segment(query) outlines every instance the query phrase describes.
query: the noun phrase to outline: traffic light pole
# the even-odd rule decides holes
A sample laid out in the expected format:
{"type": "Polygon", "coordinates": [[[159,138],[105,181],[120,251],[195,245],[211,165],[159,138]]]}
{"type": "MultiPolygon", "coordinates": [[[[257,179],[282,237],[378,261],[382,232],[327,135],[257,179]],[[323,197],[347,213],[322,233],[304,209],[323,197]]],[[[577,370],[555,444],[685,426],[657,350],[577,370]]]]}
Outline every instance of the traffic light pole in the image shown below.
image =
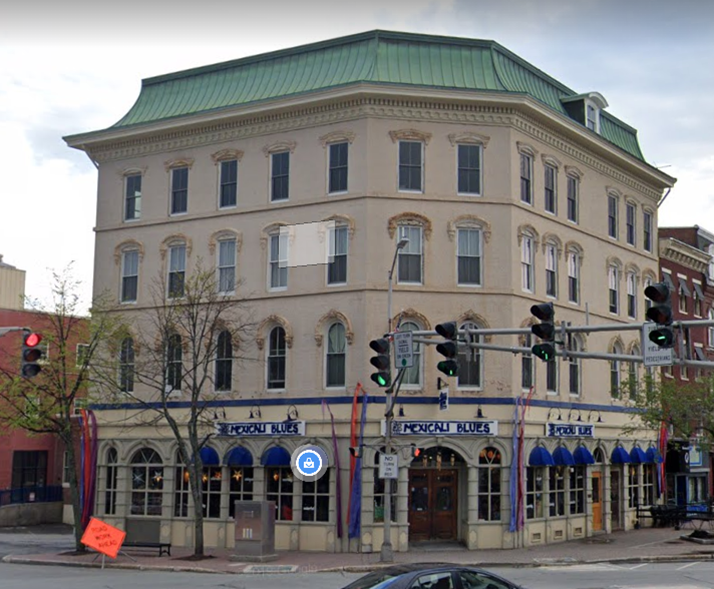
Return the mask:
{"type": "MultiPolygon", "coordinates": [[[[392,486],[391,479],[385,479],[384,502],[384,520],[383,524],[384,536],[380,551],[380,562],[389,563],[393,562],[393,549],[391,541],[391,526],[392,512],[391,508],[392,492],[392,486]]],[[[394,409],[400,388],[406,368],[400,368],[396,381],[386,390],[386,407],[385,420],[386,424],[385,439],[385,451],[387,455],[392,455],[392,425],[394,417],[394,409]],[[392,397],[392,390],[396,383],[396,388],[392,397]]]]}

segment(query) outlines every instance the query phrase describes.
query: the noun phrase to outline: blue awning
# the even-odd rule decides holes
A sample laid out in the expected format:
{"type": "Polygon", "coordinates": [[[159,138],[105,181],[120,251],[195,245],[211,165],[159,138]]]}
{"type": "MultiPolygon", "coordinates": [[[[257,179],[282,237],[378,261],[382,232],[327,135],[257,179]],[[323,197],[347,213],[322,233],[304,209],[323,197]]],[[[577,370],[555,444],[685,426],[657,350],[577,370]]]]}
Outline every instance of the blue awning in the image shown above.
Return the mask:
{"type": "Polygon", "coordinates": [[[291,462],[291,456],[288,451],[281,447],[272,447],[264,453],[261,459],[261,464],[264,466],[271,466],[275,467],[290,466],[291,462]]]}
{"type": "Polygon", "coordinates": [[[659,450],[654,447],[650,447],[646,452],[647,462],[652,463],[663,463],[663,458],[659,450]]]}
{"type": "Polygon", "coordinates": [[[631,462],[630,456],[624,448],[617,446],[613,451],[611,456],[611,460],[612,464],[627,464],[631,462]]]}
{"type": "Polygon", "coordinates": [[[220,465],[220,461],[217,452],[213,448],[209,447],[203,447],[200,451],[201,460],[204,466],[216,466],[220,465]]]}
{"type": "Polygon", "coordinates": [[[575,449],[574,456],[575,463],[581,465],[585,465],[594,464],[595,462],[594,458],[592,454],[585,446],[582,445],[575,449]]]}
{"type": "Polygon", "coordinates": [[[632,463],[639,464],[647,462],[647,458],[645,453],[640,447],[634,446],[630,453],[630,458],[632,463]]]}
{"type": "Polygon", "coordinates": [[[532,450],[529,457],[529,466],[554,466],[555,464],[553,457],[547,449],[543,447],[539,446],[532,450]]]}
{"type": "Polygon", "coordinates": [[[570,451],[564,446],[557,447],[553,453],[553,459],[556,465],[563,466],[571,466],[575,465],[574,457],[570,451]]]}
{"type": "Polygon", "coordinates": [[[242,466],[246,467],[253,466],[253,458],[250,451],[240,446],[234,448],[226,454],[225,463],[228,466],[242,466]]]}

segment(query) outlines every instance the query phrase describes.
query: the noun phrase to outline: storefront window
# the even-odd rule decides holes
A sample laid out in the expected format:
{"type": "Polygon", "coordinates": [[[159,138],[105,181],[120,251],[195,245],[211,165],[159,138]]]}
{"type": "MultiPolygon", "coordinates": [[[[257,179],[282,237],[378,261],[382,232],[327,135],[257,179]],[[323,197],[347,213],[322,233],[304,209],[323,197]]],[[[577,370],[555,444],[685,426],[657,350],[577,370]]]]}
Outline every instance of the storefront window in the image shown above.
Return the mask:
{"type": "Polygon", "coordinates": [[[222,479],[222,468],[219,466],[208,466],[203,468],[202,476],[203,506],[203,518],[220,518],[221,483],[222,479]]]}
{"type": "Polygon", "coordinates": [[[156,451],[149,448],[142,448],[135,453],[131,460],[132,480],[131,486],[132,492],[131,507],[130,511],[131,515],[153,516],[161,516],[163,489],[163,468],[161,459],[156,451]]]}
{"type": "Polygon", "coordinates": [[[497,449],[490,447],[482,449],[479,455],[478,480],[478,519],[488,521],[499,521],[501,518],[500,506],[501,496],[501,454],[497,449]]]}
{"type": "MultiPolygon", "coordinates": [[[[380,453],[375,453],[374,483],[373,487],[374,501],[374,517],[373,522],[378,523],[384,521],[385,479],[379,479],[379,457],[380,453]]],[[[398,481],[395,479],[387,479],[391,487],[391,521],[396,523],[396,513],[398,481]]],[[[380,451],[384,451],[383,447],[380,451]]]]}
{"type": "Polygon", "coordinates": [[[628,480],[629,502],[629,508],[636,508],[639,504],[639,467],[635,464],[630,464],[628,467],[628,480]]]}
{"type": "Polygon", "coordinates": [[[551,517],[556,516],[561,516],[565,515],[565,466],[551,466],[549,469],[549,514],[551,517]]]}
{"type": "Polygon", "coordinates": [[[527,467],[526,472],[526,519],[543,518],[543,490],[544,486],[543,475],[544,467],[527,467]]]}
{"type": "Polygon", "coordinates": [[[330,476],[330,472],[328,469],[323,476],[316,481],[309,481],[303,482],[302,507],[302,521],[309,522],[329,522],[330,476]]]}
{"type": "Polygon", "coordinates": [[[230,477],[229,512],[230,517],[235,517],[235,501],[253,501],[253,493],[254,471],[252,467],[229,467],[230,477]]]}
{"type": "MultiPolygon", "coordinates": [[[[183,466],[177,466],[175,470],[174,493],[174,517],[188,517],[188,508],[190,492],[189,481],[189,471],[183,466]]],[[[181,465],[180,453],[177,452],[176,463],[181,465]]]]}
{"type": "Polygon", "coordinates": [[[570,466],[569,487],[569,511],[570,515],[585,514],[585,466],[570,466]]]}
{"type": "Polygon", "coordinates": [[[650,506],[655,505],[655,477],[656,469],[654,464],[645,464],[643,467],[643,505],[650,506]]]}
{"type": "Polygon", "coordinates": [[[118,459],[117,450],[114,448],[110,448],[107,452],[107,461],[105,486],[105,515],[114,515],[116,512],[117,490],[118,464],[117,466],[118,459]]]}
{"type": "Polygon", "coordinates": [[[274,501],[276,505],[276,521],[292,521],[293,517],[293,475],[290,467],[266,468],[267,480],[266,479],[267,493],[266,499],[269,501],[274,501]]]}

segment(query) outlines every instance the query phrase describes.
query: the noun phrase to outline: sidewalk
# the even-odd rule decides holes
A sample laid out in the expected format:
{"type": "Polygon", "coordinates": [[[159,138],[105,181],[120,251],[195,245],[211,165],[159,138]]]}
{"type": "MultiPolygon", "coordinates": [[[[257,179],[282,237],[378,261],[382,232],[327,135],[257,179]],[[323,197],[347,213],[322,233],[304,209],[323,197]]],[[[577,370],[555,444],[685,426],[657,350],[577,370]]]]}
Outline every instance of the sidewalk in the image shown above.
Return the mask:
{"type": "MultiPolygon", "coordinates": [[[[683,534],[690,534],[689,530],[680,531],[658,528],[627,531],[580,540],[514,550],[491,550],[469,551],[460,546],[435,544],[414,548],[409,553],[394,553],[395,563],[425,562],[448,562],[486,567],[509,566],[534,566],[604,562],[636,562],[714,559],[714,546],[699,545],[679,538],[683,534]]],[[[116,561],[107,558],[105,566],[130,569],[222,573],[285,573],[298,572],[307,573],[332,571],[363,572],[379,567],[379,554],[281,552],[277,561],[264,564],[235,562],[230,559],[231,551],[212,549],[206,551],[210,558],[198,561],[188,560],[191,549],[173,548],[171,556],[158,557],[147,551],[130,551],[128,555],[120,554],[116,561]]],[[[70,553],[50,553],[4,557],[3,562],[26,564],[44,564],[89,567],[101,567],[101,557],[96,554],[74,555],[70,553]]]]}

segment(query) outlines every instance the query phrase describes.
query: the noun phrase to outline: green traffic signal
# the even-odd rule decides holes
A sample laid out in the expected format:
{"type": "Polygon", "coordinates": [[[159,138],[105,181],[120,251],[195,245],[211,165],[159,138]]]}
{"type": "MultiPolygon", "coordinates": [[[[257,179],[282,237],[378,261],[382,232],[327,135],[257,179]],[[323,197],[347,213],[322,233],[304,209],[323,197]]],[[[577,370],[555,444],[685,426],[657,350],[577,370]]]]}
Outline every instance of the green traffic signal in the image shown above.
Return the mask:
{"type": "Polygon", "coordinates": [[[389,339],[385,337],[369,341],[369,347],[378,354],[370,359],[370,363],[379,371],[371,374],[370,379],[380,387],[389,387],[391,383],[390,356],[390,343],[389,339]]]}
{"type": "Polygon", "coordinates": [[[651,331],[649,335],[650,340],[657,345],[662,348],[672,348],[674,343],[674,335],[671,329],[666,327],[661,329],[651,331]]]}
{"type": "Polygon", "coordinates": [[[441,372],[450,377],[457,376],[458,372],[458,364],[455,359],[458,352],[457,335],[458,337],[458,324],[454,321],[438,324],[435,328],[436,332],[447,340],[436,345],[436,351],[447,359],[438,362],[437,369],[441,372]]]}
{"type": "Polygon", "coordinates": [[[389,372],[378,372],[372,374],[371,378],[378,386],[382,387],[386,387],[390,386],[391,382],[391,376],[389,372]]]}
{"type": "Polygon", "coordinates": [[[458,375],[458,363],[454,360],[445,360],[437,363],[437,369],[448,376],[452,377],[458,375]]]}
{"type": "Polygon", "coordinates": [[[555,349],[551,344],[545,343],[543,344],[537,344],[532,347],[532,353],[537,357],[544,361],[551,361],[555,359],[555,349]]]}

